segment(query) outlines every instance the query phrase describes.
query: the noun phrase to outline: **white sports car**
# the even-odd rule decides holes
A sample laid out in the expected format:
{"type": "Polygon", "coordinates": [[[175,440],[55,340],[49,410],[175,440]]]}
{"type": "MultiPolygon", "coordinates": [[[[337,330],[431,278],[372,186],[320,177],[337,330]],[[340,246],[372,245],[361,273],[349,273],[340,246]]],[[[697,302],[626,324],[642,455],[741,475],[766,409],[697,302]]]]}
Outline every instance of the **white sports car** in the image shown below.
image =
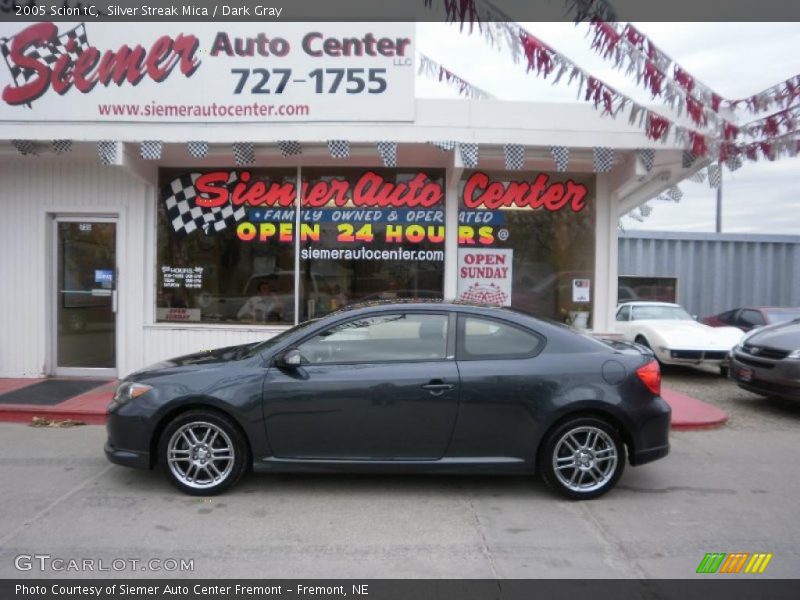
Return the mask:
{"type": "Polygon", "coordinates": [[[649,347],[661,363],[694,365],[707,364],[723,367],[729,352],[741,339],[744,334],[740,329],[733,327],[711,327],[694,320],[680,305],[661,302],[636,301],[623,303],[618,306],[616,314],[616,330],[628,340],[649,347]]]}

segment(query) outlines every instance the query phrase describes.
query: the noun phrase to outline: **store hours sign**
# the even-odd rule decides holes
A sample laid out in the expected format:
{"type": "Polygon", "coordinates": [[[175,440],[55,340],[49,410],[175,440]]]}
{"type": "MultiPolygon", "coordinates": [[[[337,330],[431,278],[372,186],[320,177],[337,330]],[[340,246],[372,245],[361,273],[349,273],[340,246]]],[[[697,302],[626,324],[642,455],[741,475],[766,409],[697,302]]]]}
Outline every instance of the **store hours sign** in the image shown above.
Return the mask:
{"type": "Polygon", "coordinates": [[[174,23],[120,24],[116,23],[0,23],[0,120],[33,121],[123,121],[174,122],[409,121],[414,119],[414,26],[401,23],[174,23]]]}

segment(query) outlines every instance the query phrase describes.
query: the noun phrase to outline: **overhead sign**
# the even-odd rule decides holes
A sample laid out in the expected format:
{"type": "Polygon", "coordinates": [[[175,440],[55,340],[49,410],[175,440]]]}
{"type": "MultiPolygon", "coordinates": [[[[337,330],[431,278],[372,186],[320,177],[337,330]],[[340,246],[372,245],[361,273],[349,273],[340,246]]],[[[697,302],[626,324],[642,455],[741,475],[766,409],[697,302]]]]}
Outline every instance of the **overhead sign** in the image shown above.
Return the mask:
{"type": "Polygon", "coordinates": [[[266,122],[319,121],[411,121],[414,117],[414,26],[401,23],[156,23],[138,24],[58,23],[0,23],[0,120],[29,121],[266,122]]]}

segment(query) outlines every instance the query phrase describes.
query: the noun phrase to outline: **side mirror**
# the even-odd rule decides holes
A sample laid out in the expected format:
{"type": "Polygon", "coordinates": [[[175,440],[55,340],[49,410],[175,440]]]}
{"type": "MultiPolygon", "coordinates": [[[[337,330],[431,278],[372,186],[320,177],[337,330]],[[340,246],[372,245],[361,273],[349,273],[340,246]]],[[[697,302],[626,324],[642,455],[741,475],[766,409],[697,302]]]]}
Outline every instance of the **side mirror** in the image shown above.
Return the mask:
{"type": "Polygon", "coordinates": [[[293,369],[302,365],[302,356],[299,350],[295,348],[292,348],[283,353],[276,361],[279,367],[293,369]]]}

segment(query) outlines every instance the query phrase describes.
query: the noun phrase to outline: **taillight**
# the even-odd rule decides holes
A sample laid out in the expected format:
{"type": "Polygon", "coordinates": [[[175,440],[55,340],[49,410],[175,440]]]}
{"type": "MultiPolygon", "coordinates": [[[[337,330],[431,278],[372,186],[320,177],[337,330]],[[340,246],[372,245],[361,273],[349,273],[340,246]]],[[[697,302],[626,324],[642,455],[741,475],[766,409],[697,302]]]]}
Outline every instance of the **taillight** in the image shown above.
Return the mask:
{"type": "Polygon", "coordinates": [[[661,374],[659,365],[656,360],[653,360],[636,370],[636,374],[649,390],[656,395],[660,395],[661,389],[661,374]]]}

